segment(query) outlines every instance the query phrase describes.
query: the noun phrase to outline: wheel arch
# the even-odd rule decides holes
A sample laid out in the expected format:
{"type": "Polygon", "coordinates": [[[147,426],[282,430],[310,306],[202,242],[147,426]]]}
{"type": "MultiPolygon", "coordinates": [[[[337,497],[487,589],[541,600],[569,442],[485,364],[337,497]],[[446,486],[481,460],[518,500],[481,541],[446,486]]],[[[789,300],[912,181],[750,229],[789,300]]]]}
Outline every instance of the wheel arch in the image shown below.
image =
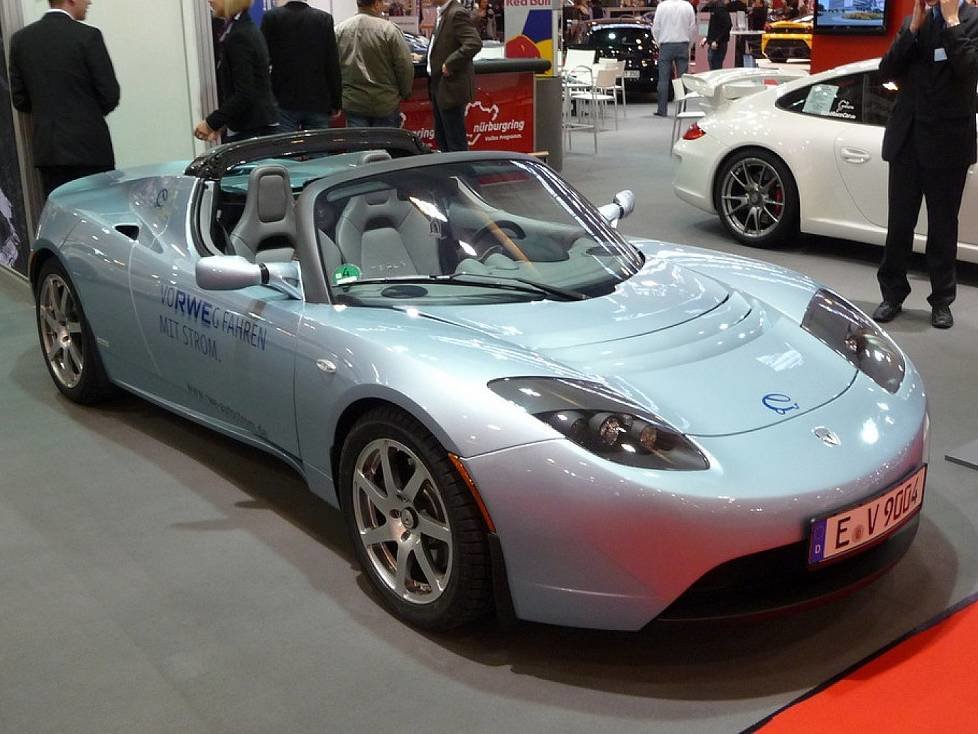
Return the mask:
{"type": "Polygon", "coordinates": [[[65,268],[65,264],[60,258],[52,243],[45,241],[40,241],[35,244],[35,249],[31,254],[28,263],[28,276],[32,289],[35,294],[38,284],[38,279],[41,271],[46,263],[53,258],[59,262],[65,268]]]}

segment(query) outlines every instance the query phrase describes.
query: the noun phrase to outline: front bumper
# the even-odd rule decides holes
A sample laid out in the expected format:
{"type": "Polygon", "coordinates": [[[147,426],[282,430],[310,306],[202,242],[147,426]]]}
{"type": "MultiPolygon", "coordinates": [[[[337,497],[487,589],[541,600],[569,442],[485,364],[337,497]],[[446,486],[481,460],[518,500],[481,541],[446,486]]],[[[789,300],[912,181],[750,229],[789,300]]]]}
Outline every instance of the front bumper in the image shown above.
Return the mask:
{"type": "MultiPolygon", "coordinates": [[[[807,542],[809,520],[876,494],[926,462],[926,401],[920,379],[911,368],[900,394],[892,397],[861,376],[846,395],[822,408],[763,430],[696,441],[711,459],[711,469],[698,472],[649,471],[609,464],[566,440],[545,441],[469,458],[465,461],[496,526],[503,549],[515,613],[521,619],[579,627],[637,630],[662,614],[709,572],[733,560],[807,542]],[[828,426],[842,439],[839,447],[824,446],[811,432],[820,426],[828,426]]],[[[855,583],[885,569],[886,564],[869,567],[848,581],[855,583]]],[[[899,532],[877,547],[897,545],[899,532]]],[[[819,589],[818,570],[812,572],[812,589],[819,589]]],[[[838,585],[828,584],[824,594],[838,589],[838,585]]],[[[705,616],[700,612],[672,617],[705,616]]]]}

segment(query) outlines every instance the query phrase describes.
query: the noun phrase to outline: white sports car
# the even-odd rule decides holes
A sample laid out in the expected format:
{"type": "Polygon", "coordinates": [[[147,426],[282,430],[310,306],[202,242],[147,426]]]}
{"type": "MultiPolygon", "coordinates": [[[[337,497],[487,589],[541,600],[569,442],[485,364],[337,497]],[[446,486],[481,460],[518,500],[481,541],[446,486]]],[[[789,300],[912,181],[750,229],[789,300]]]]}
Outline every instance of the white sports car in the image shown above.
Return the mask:
{"type": "MultiPolygon", "coordinates": [[[[759,246],[774,246],[800,231],[882,245],[885,241],[887,220],[887,165],[880,156],[884,129],[897,93],[897,85],[879,77],[877,58],[776,84],[757,70],[725,70],[684,77],[690,88],[703,94],[710,111],[687,130],[672,150],[676,159],[674,189],[680,198],[710,213],[716,212],[730,233],[742,243],[759,246]]],[[[966,187],[959,225],[959,260],[978,261],[978,184],[971,169],[966,187]]],[[[916,228],[915,250],[923,251],[927,229],[926,214],[923,209],[916,228]]]]}

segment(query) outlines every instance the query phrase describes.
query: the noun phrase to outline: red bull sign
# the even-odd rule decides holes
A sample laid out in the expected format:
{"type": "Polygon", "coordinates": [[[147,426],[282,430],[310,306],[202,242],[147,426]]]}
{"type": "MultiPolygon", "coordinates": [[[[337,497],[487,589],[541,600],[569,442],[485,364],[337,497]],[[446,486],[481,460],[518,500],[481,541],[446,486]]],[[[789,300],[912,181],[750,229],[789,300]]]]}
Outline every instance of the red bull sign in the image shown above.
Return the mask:
{"type": "Polygon", "coordinates": [[[505,0],[505,58],[542,58],[551,62],[551,70],[545,73],[550,76],[554,67],[555,39],[553,0],[505,0]]]}

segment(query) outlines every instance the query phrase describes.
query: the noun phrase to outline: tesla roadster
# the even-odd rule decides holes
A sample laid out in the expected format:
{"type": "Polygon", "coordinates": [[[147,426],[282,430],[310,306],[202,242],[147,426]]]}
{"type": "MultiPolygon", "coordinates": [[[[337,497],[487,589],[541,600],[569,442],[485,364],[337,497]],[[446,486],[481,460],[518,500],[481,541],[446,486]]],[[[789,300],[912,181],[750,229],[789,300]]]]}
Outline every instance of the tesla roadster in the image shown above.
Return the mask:
{"type": "Polygon", "coordinates": [[[772,265],[684,246],[624,238],[615,226],[635,205],[629,191],[596,208],[544,164],[530,157],[504,153],[432,154],[409,132],[377,130],[304,132],[221,146],[193,162],[101,174],[67,184],[48,199],[30,263],[42,357],[57,388],[72,401],[91,404],[120,388],[274,455],[299,472],[314,492],[343,512],[359,564],[380,598],[401,620],[439,630],[489,615],[584,627],[638,629],[655,619],[698,619],[784,610],[854,588],[880,575],[906,552],[918,528],[925,482],[928,425],[924,387],[912,364],[891,339],[850,303],[806,277],[772,265]]]}
{"type": "MultiPolygon", "coordinates": [[[[879,58],[839,67],[778,85],[750,85],[763,71],[754,70],[709,72],[683,77],[690,87],[710,101],[710,111],[684,134],[673,150],[676,161],[674,190],[682,200],[720,217],[728,232],[745,245],[770,246],[783,242],[799,231],[881,245],[885,242],[887,223],[887,165],[881,158],[882,138],[899,87],[878,74],[879,58]]],[[[958,259],[978,262],[978,188],[975,176],[969,174],[960,215],[958,259]]],[[[923,210],[916,228],[915,250],[924,251],[928,218],[923,210]]]]}

